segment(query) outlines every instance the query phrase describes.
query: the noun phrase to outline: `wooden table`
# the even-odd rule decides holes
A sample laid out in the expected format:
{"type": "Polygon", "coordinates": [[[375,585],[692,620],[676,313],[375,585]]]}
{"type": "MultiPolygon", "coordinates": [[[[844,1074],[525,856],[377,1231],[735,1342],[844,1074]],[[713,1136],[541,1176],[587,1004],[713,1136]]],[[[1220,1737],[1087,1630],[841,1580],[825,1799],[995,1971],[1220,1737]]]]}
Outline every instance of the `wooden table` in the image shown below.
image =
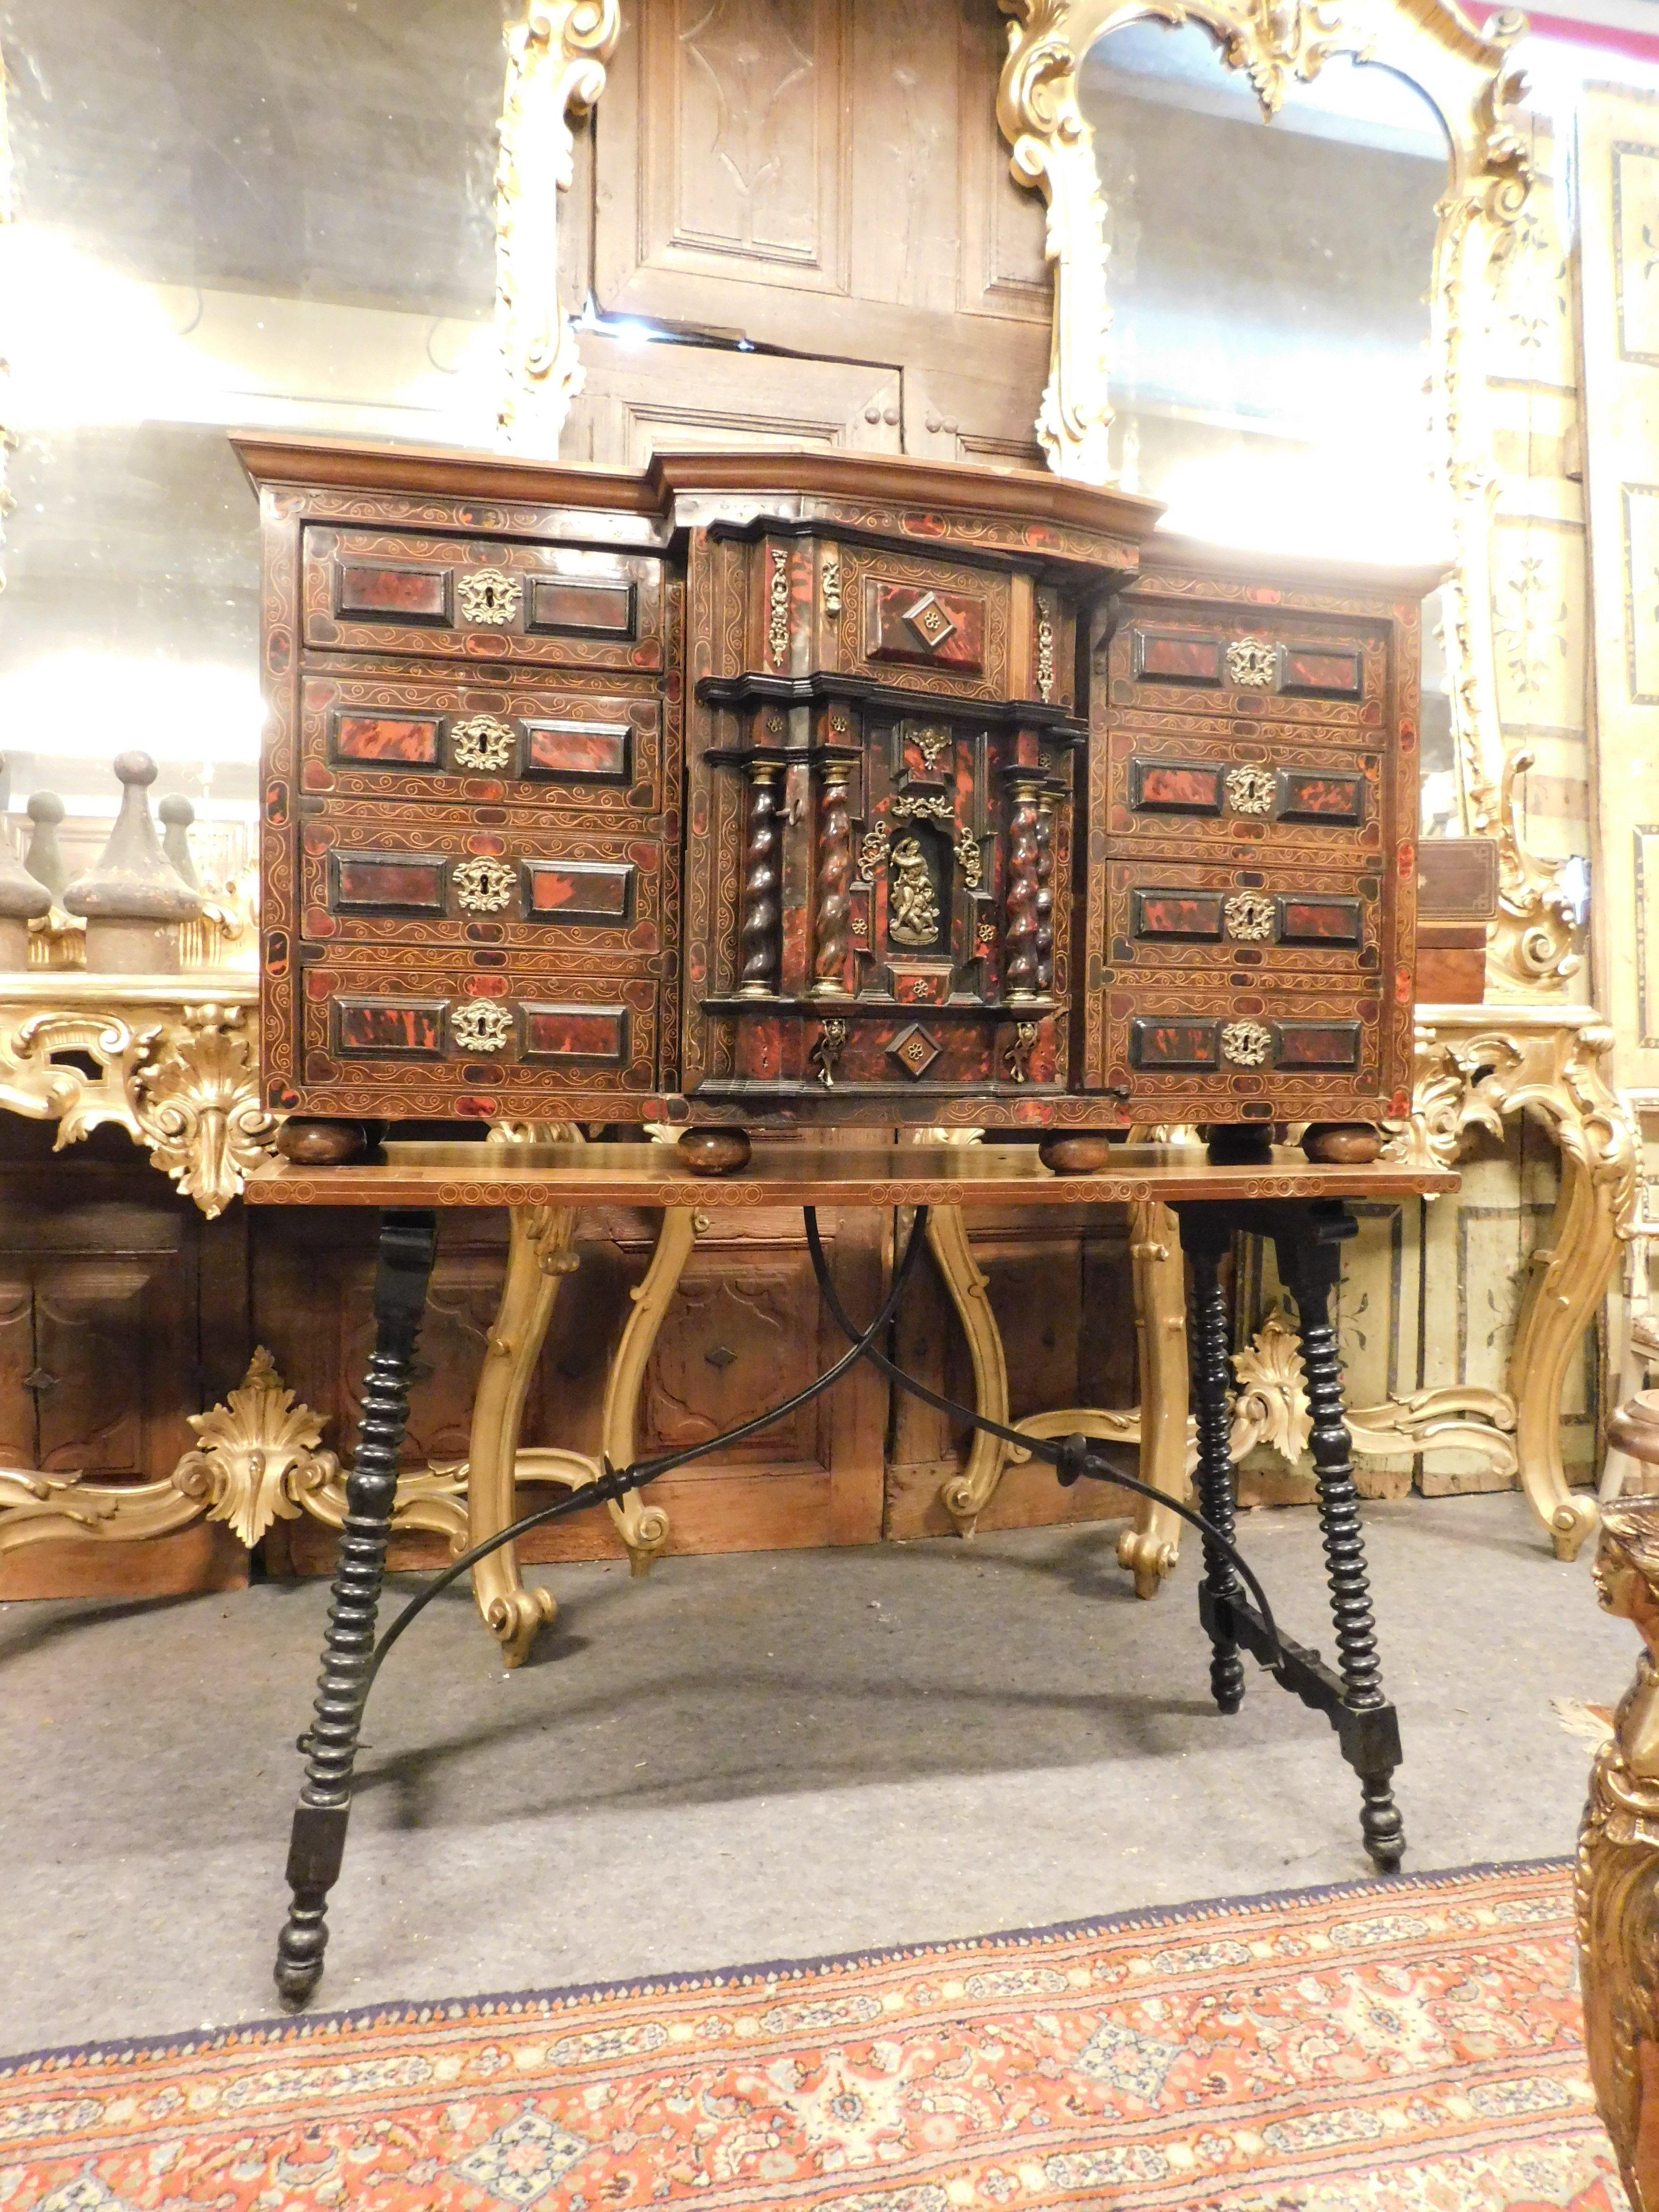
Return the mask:
{"type": "MultiPolygon", "coordinates": [[[[289,2003],[304,2003],[322,1973],[327,1898],[342,1865],[362,1711],[376,1662],[376,1621],[415,1353],[435,1249],[438,1212],[450,1208],[802,1206],[932,1207],[1168,1203],[1178,1221],[1192,1275],[1192,1372],[1205,1544],[1200,1615],[1212,1646],[1212,1694],[1223,1714],[1238,1710],[1245,1682],[1240,1651],[1248,1649],[1305,1704],[1327,1714],[1362,1785],[1361,1830],[1368,1853],[1385,1870],[1400,1865],[1405,1838],[1391,1784],[1401,1757],[1397,1721],[1382,1686],[1333,1313],[1341,1245],[1356,1232],[1349,1200],[1400,1199],[1456,1188],[1452,1170],[1381,1162],[1346,1167],[1316,1165],[1285,1149],[1252,1164],[1215,1164],[1196,1147],[1121,1146],[1103,1171],[1061,1176],[1042,1167],[1034,1146],[757,1145],[744,1167],[720,1177],[690,1174],[672,1144],[514,1146],[509,1158],[471,1143],[394,1144],[364,1163],[315,1168],[280,1163],[248,1181],[249,1204],[374,1206],[380,1215],[375,1324],[320,1678],[287,1869],[293,1902],[278,1946],[276,1984],[289,2003]],[[1335,1668],[1285,1636],[1247,1593],[1232,1554],[1236,1492],[1229,1443],[1229,1322],[1221,1266],[1240,1231],[1273,1237],[1281,1279],[1298,1306],[1322,1534],[1338,1653],[1335,1668]]],[[[1054,1462],[1061,1482],[1117,1473],[1081,1435],[1056,1443],[1017,1438],[1054,1462]]],[[[667,1469],[665,1459],[647,1469],[617,1470],[547,1512],[608,1500],[667,1469]]],[[[872,1337],[864,1352],[884,1366],[872,1337]]],[[[849,1337],[860,1326],[836,1315],[849,1337]]]]}

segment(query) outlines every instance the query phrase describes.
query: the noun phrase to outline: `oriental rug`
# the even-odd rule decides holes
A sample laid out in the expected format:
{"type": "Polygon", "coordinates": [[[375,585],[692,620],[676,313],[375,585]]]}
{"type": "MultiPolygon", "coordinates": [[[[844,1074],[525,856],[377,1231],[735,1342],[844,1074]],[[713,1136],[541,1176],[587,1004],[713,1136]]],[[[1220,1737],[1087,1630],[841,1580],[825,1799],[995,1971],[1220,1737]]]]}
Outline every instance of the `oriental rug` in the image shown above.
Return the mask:
{"type": "Polygon", "coordinates": [[[608,1988],[380,2008],[179,2038],[42,2054],[0,2064],[0,2207],[6,2212],[409,2212],[600,2211],[679,2205],[790,2212],[945,2212],[1091,2205],[1154,2212],[1626,2212],[1608,2146],[1595,2119],[1580,2036],[1568,1869],[1559,1863],[1473,1870],[1188,1908],[869,1955],[689,1975],[608,1988]]]}

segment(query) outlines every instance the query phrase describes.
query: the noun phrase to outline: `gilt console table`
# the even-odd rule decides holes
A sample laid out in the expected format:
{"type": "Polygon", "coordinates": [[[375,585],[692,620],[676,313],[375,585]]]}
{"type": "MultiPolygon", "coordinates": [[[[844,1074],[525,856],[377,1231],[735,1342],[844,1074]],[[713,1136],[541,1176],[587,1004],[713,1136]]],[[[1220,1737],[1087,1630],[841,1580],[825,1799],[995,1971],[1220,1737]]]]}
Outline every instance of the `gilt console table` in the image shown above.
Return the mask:
{"type": "MultiPolygon", "coordinates": [[[[1391,1783],[1401,1757],[1397,1721],[1382,1684],[1331,1308],[1342,1245],[1355,1230],[1348,1200],[1402,1198],[1457,1187],[1451,1170],[1376,1162],[1357,1167],[1314,1164],[1285,1150],[1249,1165],[1212,1162],[1196,1148],[1125,1146],[1101,1172],[1055,1176],[1029,1146],[758,1146],[747,1164],[714,1184],[689,1175],[677,1146],[530,1145],[491,1158],[475,1144],[393,1145],[363,1163],[310,1168],[283,1162],[249,1181],[252,1205],[374,1206],[380,1218],[376,1340],[363,1390],[362,1440],[348,1480],[342,1547],[289,1864],[293,1904],[279,1946],[277,1985],[291,2004],[307,1999],[322,1972],[327,1899],[342,1863],[363,1705],[380,1660],[428,1596],[537,1523],[636,1494],[659,1475],[733,1440],[717,1437],[647,1462],[612,1465],[556,1503],[499,1530],[438,1576],[377,1645],[374,1634],[413,1362],[443,1208],[575,1209],[611,1203],[663,1208],[801,1206],[826,1303],[854,1348],[795,1399],[744,1425],[761,1429],[867,1356],[899,1385],[949,1405],[896,1369],[879,1348],[933,1206],[1164,1204],[1177,1222],[1193,1267],[1194,1382],[1200,1515],[1170,1503],[1204,1534],[1200,1617],[1211,1644],[1211,1691],[1222,1713],[1237,1711],[1245,1686],[1241,1650],[1266,1662],[1283,1686],[1329,1719],[1361,1784],[1363,1840],[1379,1867],[1398,1866],[1405,1837],[1391,1783]],[[1234,1544],[1234,1483],[1229,1442],[1228,1320],[1220,1263],[1240,1230],[1272,1237],[1300,1317],[1313,1419],[1312,1442],[1338,1658],[1334,1668],[1283,1633],[1234,1544]],[[882,1311],[866,1325],[845,1316],[823,1261],[815,1214],[819,1205],[916,1208],[909,1241],[882,1311]]],[[[1136,1483],[1085,1437],[1030,1441],[1065,1483],[1087,1478],[1136,1483]]]]}

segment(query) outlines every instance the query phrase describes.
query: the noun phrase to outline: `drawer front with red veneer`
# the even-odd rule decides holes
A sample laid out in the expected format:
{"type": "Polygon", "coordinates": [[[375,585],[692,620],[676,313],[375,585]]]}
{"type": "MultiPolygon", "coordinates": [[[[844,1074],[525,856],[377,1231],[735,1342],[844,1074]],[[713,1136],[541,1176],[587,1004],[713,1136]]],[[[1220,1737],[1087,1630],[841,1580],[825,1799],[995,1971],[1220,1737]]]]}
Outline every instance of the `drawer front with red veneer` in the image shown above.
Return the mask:
{"type": "Polygon", "coordinates": [[[368,1101],[411,1085],[425,1092],[440,1084],[458,1111],[512,1114],[529,1100],[562,1092],[607,1095],[647,1092],[656,1070],[663,987],[658,979],[591,962],[551,970],[544,961],[514,954],[498,969],[480,975],[462,957],[439,948],[413,948],[394,968],[357,950],[319,949],[322,955],[304,963],[301,988],[302,1080],[340,1097],[342,1111],[381,1112],[368,1101]]]}
{"type": "Polygon", "coordinates": [[[304,532],[302,636],[307,647],[582,667],[659,671],[664,660],[662,563],[653,556],[489,538],[459,539],[401,531],[356,529],[313,524],[304,532]]]}
{"type": "Polygon", "coordinates": [[[621,953],[645,959],[664,954],[665,873],[661,842],[651,838],[586,835],[562,830],[479,831],[468,810],[431,805],[416,812],[375,802],[339,802],[305,819],[300,842],[301,937],[306,942],[342,945],[494,946],[574,957],[621,953]]]}
{"type": "Polygon", "coordinates": [[[1303,980],[1360,981],[1378,977],[1388,923],[1382,879],[1339,870],[1278,870],[1224,866],[1118,861],[1109,866],[1105,966],[1121,981],[1152,970],[1196,970],[1212,979],[1228,976],[1238,987],[1293,987],[1303,980]]]}
{"type": "Polygon", "coordinates": [[[1316,864],[1376,867],[1393,811],[1394,779],[1385,755],[1274,733],[1276,742],[1266,743],[1260,727],[1242,724],[1226,736],[1200,736],[1171,717],[1169,727],[1139,727],[1140,717],[1125,717],[1112,727],[1106,826],[1118,853],[1129,840],[1136,851],[1153,859],[1255,849],[1265,862],[1304,855],[1316,864]]]}
{"type": "Polygon", "coordinates": [[[459,683],[415,672],[306,674],[301,686],[301,790],[414,805],[428,800],[525,805],[621,820],[653,817],[672,800],[664,774],[661,702],[654,688],[555,687],[538,682],[459,683]]]}
{"type": "Polygon", "coordinates": [[[1295,726],[1374,746],[1382,743],[1390,688],[1390,623],[1269,607],[1188,606],[1154,597],[1155,580],[1147,580],[1125,597],[1126,617],[1110,646],[1109,700],[1113,709],[1235,717],[1273,726],[1295,726]]]}

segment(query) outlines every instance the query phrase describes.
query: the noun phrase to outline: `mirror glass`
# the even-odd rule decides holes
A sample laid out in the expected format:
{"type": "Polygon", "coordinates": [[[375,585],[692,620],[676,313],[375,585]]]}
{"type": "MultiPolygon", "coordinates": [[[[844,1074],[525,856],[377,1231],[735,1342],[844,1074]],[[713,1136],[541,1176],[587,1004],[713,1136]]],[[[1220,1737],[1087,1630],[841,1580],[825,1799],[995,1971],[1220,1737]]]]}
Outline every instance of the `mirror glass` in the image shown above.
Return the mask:
{"type": "MultiPolygon", "coordinates": [[[[1429,301],[1439,201],[1448,182],[1449,147],[1439,115],[1418,88],[1387,70],[1333,58],[1308,85],[1292,81],[1270,123],[1244,73],[1229,67],[1206,30],[1145,18],[1109,32],[1086,57],[1079,95],[1094,133],[1106,227],[1114,453],[1124,484],[1165,501],[1168,527],[1216,541],[1372,561],[1428,562],[1444,557],[1450,538],[1431,464],[1429,301]]],[[[1424,607],[1424,820],[1425,831],[1458,829],[1439,595],[1424,607]]]]}
{"type": "Polygon", "coordinates": [[[513,0],[255,0],[183,10],[141,0],[6,0],[0,18],[14,171],[11,223],[0,228],[0,350],[10,365],[3,419],[15,435],[0,612],[0,746],[8,763],[3,805],[15,823],[34,788],[55,788],[70,810],[63,839],[72,866],[98,849],[118,796],[108,763],[129,746],[154,753],[161,771],[153,796],[180,791],[196,805],[198,866],[222,881],[245,857],[252,821],[260,723],[257,504],[224,434],[236,426],[445,443],[488,443],[493,428],[494,136],[505,76],[501,32],[513,0]]]}

